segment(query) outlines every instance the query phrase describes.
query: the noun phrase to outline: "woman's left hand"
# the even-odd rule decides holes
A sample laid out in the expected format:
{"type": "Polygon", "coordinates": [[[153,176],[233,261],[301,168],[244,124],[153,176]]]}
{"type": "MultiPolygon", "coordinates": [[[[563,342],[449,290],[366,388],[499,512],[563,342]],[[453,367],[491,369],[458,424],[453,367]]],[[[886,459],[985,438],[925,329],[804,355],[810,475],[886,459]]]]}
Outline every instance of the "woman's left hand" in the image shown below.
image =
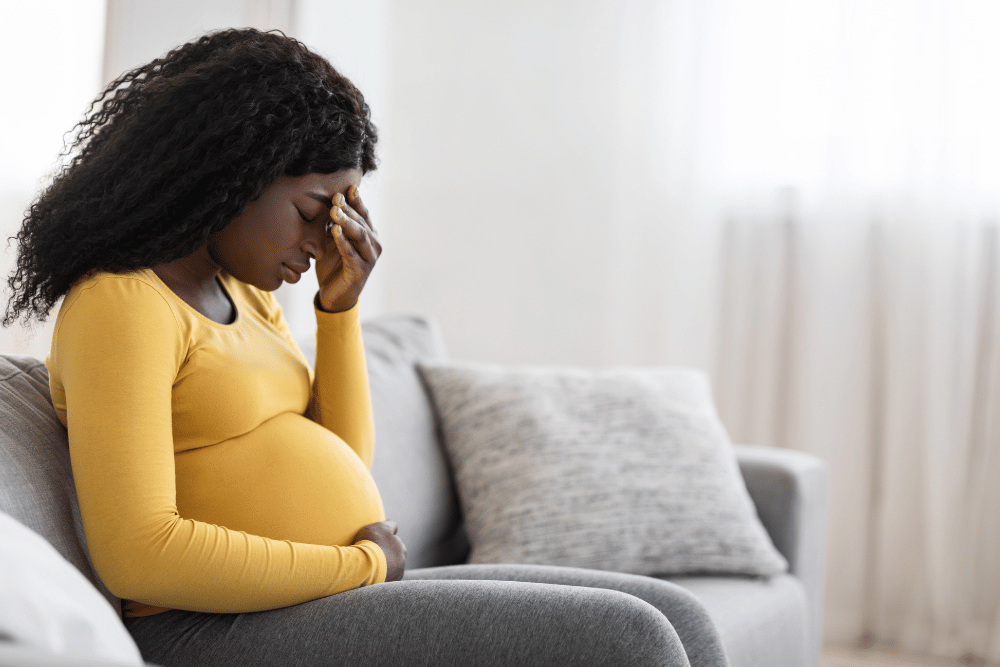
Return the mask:
{"type": "Polygon", "coordinates": [[[334,196],[325,256],[316,262],[316,271],[319,284],[318,303],[321,309],[330,312],[342,312],[354,307],[373,268],[382,250],[368,212],[359,195],[357,187],[352,185],[349,189],[347,198],[338,193],[334,196]]]}

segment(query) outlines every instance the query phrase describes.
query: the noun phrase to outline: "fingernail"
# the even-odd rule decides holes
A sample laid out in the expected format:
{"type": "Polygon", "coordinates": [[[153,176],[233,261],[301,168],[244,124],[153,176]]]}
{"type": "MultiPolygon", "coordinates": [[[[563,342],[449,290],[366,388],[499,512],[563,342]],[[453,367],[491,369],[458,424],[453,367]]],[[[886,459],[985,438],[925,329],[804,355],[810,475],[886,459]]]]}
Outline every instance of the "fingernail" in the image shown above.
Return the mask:
{"type": "Polygon", "coordinates": [[[349,189],[348,193],[351,198],[357,198],[358,196],[358,190],[357,186],[352,184],[349,189]]]}
{"type": "Polygon", "coordinates": [[[344,202],[344,198],[342,194],[338,192],[334,195],[333,199],[333,203],[335,207],[341,206],[344,202]]]}

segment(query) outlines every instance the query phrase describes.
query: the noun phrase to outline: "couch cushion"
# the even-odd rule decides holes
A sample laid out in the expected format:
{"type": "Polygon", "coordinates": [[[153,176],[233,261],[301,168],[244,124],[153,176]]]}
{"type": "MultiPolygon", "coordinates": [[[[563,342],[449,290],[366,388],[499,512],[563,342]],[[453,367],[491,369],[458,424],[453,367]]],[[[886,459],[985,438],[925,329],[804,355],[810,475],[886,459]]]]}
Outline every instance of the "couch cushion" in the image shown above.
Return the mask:
{"type": "Polygon", "coordinates": [[[417,316],[393,315],[369,319],[362,325],[375,423],[376,443],[372,472],[382,498],[387,518],[398,522],[400,537],[408,548],[407,569],[463,562],[468,551],[468,542],[461,525],[458,503],[445,456],[438,437],[431,404],[414,366],[414,361],[440,359],[445,355],[442,339],[435,324],[429,319],[417,316]]]}
{"type": "MultiPolygon", "coordinates": [[[[750,578],[727,576],[705,577],[672,577],[668,580],[690,591],[706,608],[720,635],[731,667],[798,667],[809,664],[809,609],[805,590],[800,580],[792,575],[783,574],[768,578],[750,578]]],[[[814,664],[816,658],[814,653],[811,659],[814,664]]]]}
{"type": "Polygon", "coordinates": [[[624,368],[594,369],[535,366],[508,367],[457,362],[424,362],[418,365],[430,388],[441,421],[472,545],[471,563],[527,563],[570,566],[643,574],[723,573],[769,575],[784,571],[787,563],[770,542],[740,477],[730,441],[716,414],[707,377],[698,371],[670,368],[624,368]]]}
{"type": "Polygon", "coordinates": [[[84,577],[79,570],[64,559],[45,539],[5,513],[0,512],[0,634],[20,645],[34,649],[45,655],[71,656],[76,659],[102,659],[122,665],[142,665],[142,660],[138,648],[122,624],[117,612],[84,577]]]}
{"type": "Polygon", "coordinates": [[[118,610],[120,602],[101,583],[89,561],[72,475],[66,430],[59,421],[50,400],[47,370],[43,362],[32,357],[3,354],[0,358],[0,509],[48,540],[64,558],[74,565],[118,610]]]}

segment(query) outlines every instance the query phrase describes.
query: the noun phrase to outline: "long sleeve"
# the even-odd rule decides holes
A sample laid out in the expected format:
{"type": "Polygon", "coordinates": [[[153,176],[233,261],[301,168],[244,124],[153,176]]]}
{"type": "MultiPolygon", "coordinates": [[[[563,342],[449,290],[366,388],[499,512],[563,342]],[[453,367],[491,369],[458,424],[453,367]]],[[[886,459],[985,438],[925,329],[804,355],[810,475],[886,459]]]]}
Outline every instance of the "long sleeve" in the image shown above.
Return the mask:
{"type": "MultiPolygon", "coordinates": [[[[185,359],[176,314],[164,297],[140,280],[118,279],[113,292],[99,296],[80,294],[60,315],[49,364],[57,370],[64,397],[72,464],[88,545],[95,568],[114,595],[154,606],[210,612],[249,612],[291,605],[384,580],[386,568],[384,556],[376,544],[366,541],[350,547],[326,546],[269,539],[178,515],[171,405],[172,390],[185,359]]],[[[101,290],[106,280],[86,289],[101,290]]]]}
{"type": "Polygon", "coordinates": [[[314,385],[310,414],[313,419],[343,439],[356,453],[367,468],[371,469],[375,442],[374,424],[359,314],[359,306],[355,305],[352,309],[339,313],[328,313],[316,308],[317,338],[314,385]]]}

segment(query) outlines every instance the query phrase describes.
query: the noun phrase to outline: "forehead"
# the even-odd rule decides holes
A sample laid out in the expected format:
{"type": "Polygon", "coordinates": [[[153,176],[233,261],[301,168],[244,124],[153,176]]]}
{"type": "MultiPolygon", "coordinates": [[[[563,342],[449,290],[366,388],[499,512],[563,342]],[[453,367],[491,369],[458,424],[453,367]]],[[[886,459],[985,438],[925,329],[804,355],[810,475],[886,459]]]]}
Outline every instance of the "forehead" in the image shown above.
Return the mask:
{"type": "Polygon", "coordinates": [[[295,177],[282,175],[275,181],[275,186],[291,195],[315,195],[323,199],[330,199],[337,193],[345,194],[351,185],[359,186],[363,175],[360,169],[343,169],[331,174],[311,173],[295,177]]]}
{"type": "Polygon", "coordinates": [[[331,174],[312,173],[299,177],[303,182],[304,187],[309,190],[318,191],[323,191],[327,194],[332,195],[338,192],[344,193],[352,185],[359,186],[363,175],[360,169],[343,169],[331,174]]]}

